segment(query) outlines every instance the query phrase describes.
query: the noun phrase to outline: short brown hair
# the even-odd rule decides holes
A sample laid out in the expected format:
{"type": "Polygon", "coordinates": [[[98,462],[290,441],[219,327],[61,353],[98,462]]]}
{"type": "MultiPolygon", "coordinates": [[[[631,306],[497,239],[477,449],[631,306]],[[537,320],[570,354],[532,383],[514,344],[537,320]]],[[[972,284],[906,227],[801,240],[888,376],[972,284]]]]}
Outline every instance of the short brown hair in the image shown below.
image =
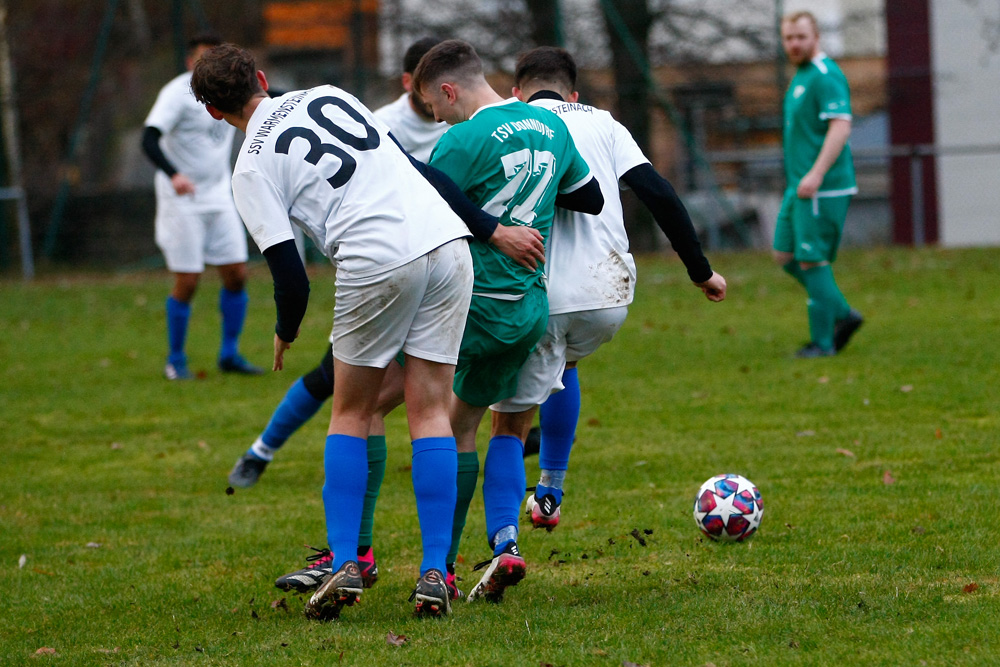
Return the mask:
{"type": "Polygon", "coordinates": [[[207,50],[196,63],[193,70],[191,82],[192,91],[198,101],[212,106],[224,113],[239,113],[250,99],[262,90],[256,75],[258,70],[254,56],[247,50],[232,44],[223,44],[207,50]]]}
{"type": "Polygon", "coordinates": [[[541,83],[556,84],[567,89],[571,92],[575,89],[577,72],[576,64],[570,53],[562,48],[547,46],[542,46],[520,55],[515,68],[515,85],[519,88],[525,88],[524,84],[534,81],[541,83]]]}
{"type": "Polygon", "coordinates": [[[462,40],[446,40],[430,49],[421,59],[413,73],[413,87],[419,93],[422,87],[428,84],[432,84],[445,77],[464,83],[483,76],[483,70],[482,61],[471,44],[462,40]]]}
{"type": "Polygon", "coordinates": [[[819,36],[820,32],[817,20],[814,14],[808,11],[798,11],[788,14],[783,17],[782,23],[795,23],[799,20],[805,18],[810,22],[816,35],[819,36]]]}

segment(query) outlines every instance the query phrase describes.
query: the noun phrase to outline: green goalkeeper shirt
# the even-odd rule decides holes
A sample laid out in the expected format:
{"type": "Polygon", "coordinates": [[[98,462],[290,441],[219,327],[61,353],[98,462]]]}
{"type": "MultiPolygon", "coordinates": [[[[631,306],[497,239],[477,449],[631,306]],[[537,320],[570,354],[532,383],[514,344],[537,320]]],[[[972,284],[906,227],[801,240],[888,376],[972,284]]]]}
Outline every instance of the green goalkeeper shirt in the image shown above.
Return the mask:
{"type": "MultiPolygon", "coordinates": [[[[799,66],[790,84],[784,100],[784,161],[788,187],[795,187],[813,165],[821,150],[831,119],[851,119],[850,94],[846,77],[833,60],[821,53],[811,60],[799,66]]],[[[831,196],[852,194],[857,191],[850,146],[846,143],[840,154],[825,175],[818,196],[831,196]]]]}
{"type": "MultiPolygon", "coordinates": [[[[454,180],[470,199],[505,225],[524,225],[538,230],[547,245],[552,223],[557,193],[570,193],[586,184],[591,178],[590,169],[578,151],[564,122],[550,111],[512,99],[481,107],[467,121],[454,125],[439,139],[432,153],[429,164],[443,171],[454,180]]],[[[544,267],[540,264],[536,270],[527,269],[500,252],[491,243],[470,243],[475,269],[474,293],[498,298],[519,297],[535,285],[544,285],[544,267]]]]}

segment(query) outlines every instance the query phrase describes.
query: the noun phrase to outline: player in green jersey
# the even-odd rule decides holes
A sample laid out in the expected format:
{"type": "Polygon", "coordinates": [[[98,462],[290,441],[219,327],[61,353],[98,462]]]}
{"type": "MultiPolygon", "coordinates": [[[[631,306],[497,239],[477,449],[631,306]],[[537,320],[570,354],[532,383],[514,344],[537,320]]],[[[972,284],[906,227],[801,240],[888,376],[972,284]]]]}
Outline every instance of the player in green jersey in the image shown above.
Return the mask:
{"type": "Polygon", "coordinates": [[[851,130],[851,110],[848,83],[842,71],[819,47],[819,32],[815,18],[810,12],[797,12],[784,17],[781,28],[783,48],[789,60],[797,69],[784,98],[784,157],[787,185],[776,223],[774,244],[775,260],[806,289],[808,296],[808,313],[811,341],[795,355],[801,358],[832,356],[843,348],[863,322],[861,314],[850,307],[836,283],[832,269],[837,253],[850,200],[857,190],[848,138],[851,130]]]}
{"type": "MultiPolygon", "coordinates": [[[[429,105],[438,119],[454,126],[438,140],[429,163],[449,175],[471,199],[506,225],[531,227],[548,239],[556,204],[596,214],[603,208],[603,195],[562,120],[549,111],[498,95],[486,81],[480,60],[471,44],[453,39],[435,46],[424,56],[414,73],[414,87],[429,105]]],[[[543,266],[532,270],[509,260],[489,244],[473,244],[474,281],[473,296],[456,371],[451,417],[459,448],[459,494],[448,562],[453,565],[469,504],[475,488],[479,465],[475,445],[476,430],[489,405],[515,394],[518,371],[544,331],[549,316],[543,266]]],[[[484,468],[483,492],[488,536],[494,554],[481,581],[469,594],[470,601],[480,597],[499,601],[506,587],[517,583],[525,574],[525,563],[516,546],[518,514],[525,487],[523,444],[518,434],[494,422],[484,468]]]]}

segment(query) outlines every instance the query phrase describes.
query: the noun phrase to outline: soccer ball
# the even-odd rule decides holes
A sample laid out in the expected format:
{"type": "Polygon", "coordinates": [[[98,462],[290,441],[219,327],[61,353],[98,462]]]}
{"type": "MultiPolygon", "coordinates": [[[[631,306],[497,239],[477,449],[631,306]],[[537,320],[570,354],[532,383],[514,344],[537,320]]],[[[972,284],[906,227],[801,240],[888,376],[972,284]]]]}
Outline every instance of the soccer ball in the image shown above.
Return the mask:
{"type": "Polygon", "coordinates": [[[708,479],[698,490],[694,503],[694,519],[699,529],[712,540],[730,542],[741,542],[750,538],[759,527],[763,513],[763,502],[760,492],[754,484],[744,477],[734,474],[721,474],[708,479]]]}

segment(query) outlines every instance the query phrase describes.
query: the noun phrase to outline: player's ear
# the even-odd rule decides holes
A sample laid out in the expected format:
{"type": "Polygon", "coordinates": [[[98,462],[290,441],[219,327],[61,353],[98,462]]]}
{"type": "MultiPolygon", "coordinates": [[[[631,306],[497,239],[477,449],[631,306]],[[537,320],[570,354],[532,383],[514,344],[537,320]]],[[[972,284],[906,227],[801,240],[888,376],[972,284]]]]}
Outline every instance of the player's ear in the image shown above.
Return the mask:
{"type": "Polygon", "coordinates": [[[263,71],[259,70],[256,72],[257,78],[262,90],[265,92],[269,89],[269,86],[265,75],[263,71]]]}
{"type": "Polygon", "coordinates": [[[573,91],[566,100],[571,103],[575,103],[578,101],[579,97],[579,93],[578,91],[573,91]]]}
{"type": "Polygon", "coordinates": [[[405,91],[408,93],[412,92],[412,74],[405,71],[402,75],[401,80],[402,85],[405,91]]]}
{"type": "Polygon", "coordinates": [[[208,113],[216,120],[223,120],[224,118],[222,113],[216,108],[210,104],[206,104],[205,107],[208,113]]]}
{"type": "Polygon", "coordinates": [[[526,101],[523,96],[521,89],[516,86],[512,87],[512,95],[522,102],[526,101]]]}
{"type": "Polygon", "coordinates": [[[453,105],[457,100],[457,91],[454,85],[449,83],[441,83],[440,88],[441,91],[444,95],[449,103],[453,105]]]}

